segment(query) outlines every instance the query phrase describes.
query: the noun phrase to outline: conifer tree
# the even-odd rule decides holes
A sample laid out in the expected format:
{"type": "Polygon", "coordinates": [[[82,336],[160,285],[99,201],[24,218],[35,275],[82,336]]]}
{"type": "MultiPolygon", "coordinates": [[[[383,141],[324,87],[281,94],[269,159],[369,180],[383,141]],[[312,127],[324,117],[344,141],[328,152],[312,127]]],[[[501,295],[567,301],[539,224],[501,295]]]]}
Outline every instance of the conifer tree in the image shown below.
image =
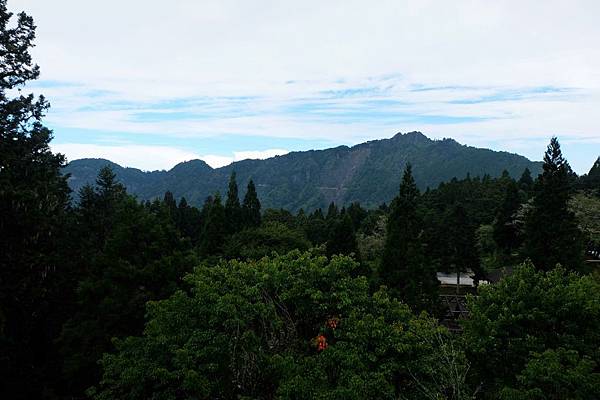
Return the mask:
{"type": "Polygon", "coordinates": [[[352,253],[358,256],[356,237],[351,217],[346,211],[341,218],[338,218],[333,224],[326,247],[328,256],[330,257],[337,254],[341,254],[348,255],[352,253]]]}
{"type": "Polygon", "coordinates": [[[20,93],[26,82],[39,78],[39,67],[33,63],[29,50],[34,46],[35,26],[32,17],[20,12],[13,20],[13,14],[7,10],[6,0],[0,0],[0,377],[0,398],[40,398],[54,371],[48,365],[52,356],[51,349],[59,320],[54,318],[53,296],[67,293],[70,288],[66,286],[59,289],[52,284],[64,273],[65,265],[57,250],[64,233],[64,213],[68,205],[69,191],[65,177],[60,174],[65,161],[64,155],[52,153],[49,146],[53,133],[41,123],[49,104],[44,97],[20,93]]]}
{"type": "Polygon", "coordinates": [[[497,212],[493,227],[493,236],[499,248],[510,254],[512,250],[516,249],[520,246],[520,241],[518,235],[518,228],[514,221],[521,204],[518,187],[516,183],[511,181],[506,187],[503,201],[497,212]]]}
{"type": "Polygon", "coordinates": [[[234,233],[239,230],[241,223],[241,208],[238,193],[238,186],[236,180],[236,175],[235,171],[232,171],[229,182],[228,186],[228,190],[227,197],[225,205],[225,212],[227,224],[227,233],[234,233]]]}
{"type": "Polygon", "coordinates": [[[582,185],[584,189],[596,190],[598,195],[600,195],[600,158],[599,156],[593,165],[590,170],[587,174],[581,177],[582,185]]]}
{"type": "Polygon", "coordinates": [[[518,182],[519,186],[520,189],[526,191],[524,192],[529,193],[533,187],[534,182],[531,175],[531,170],[530,172],[529,168],[525,168],[518,182]]]}
{"type": "Polygon", "coordinates": [[[565,267],[577,270],[582,268],[583,245],[581,233],[578,228],[574,214],[568,209],[568,203],[571,197],[571,189],[568,165],[562,154],[557,137],[553,137],[544,156],[543,172],[539,177],[535,185],[532,208],[526,219],[524,251],[537,268],[548,270],[554,268],[559,263],[565,267]]]}
{"type": "Polygon", "coordinates": [[[399,194],[392,202],[387,227],[387,236],[379,271],[382,282],[386,285],[404,301],[416,310],[433,309],[437,299],[437,293],[438,283],[435,269],[427,262],[421,238],[422,224],[417,212],[417,207],[419,192],[412,175],[411,165],[409,163],[405,169],[399,194]]]}
{"type": "Polygon", "coordinates": [[[248,184],[246,193],[243,202],[242,210],[243,216],[243,220],[246,227],[256,227],[260,226],[261,220],[261,212],[260,214],[261,205],[257,195],[256,189],[253,180],[250,180],[248,184]]]}
{"type": "Polygon", "coordinates": [[[460,204],[455,204],[450,211],[448,218],[448,229],[447,234],[450,247],[450,253],[447,262],[449,270],[457,273],[464,272],[471,270],[475,275],[476,280],[481,279],[483,272],[481,268],[476,239],[476,226],[469,217],[465,207],[460,204]]]}
{"type": "Polygon", "coordinates": [[[177,204],[172,192],[168,191],[166,191],[163,198],[163,202],[168,210],[169,214],[173,221],[177,221],[177,204]]]}
{"type": "Polygon", "coordinates": [[[207,217],[205,221],[200,246],[200,253],[207,256],[219,254],[226,235],[226,217],[225,210],[221,202],[220,194],[217,192],[208,210],[207,217]]]}
{"type": "Polygon", "coordinates": [[[338,209],[335,203],[333,202],[332,201],[329,205],[326,217],[326,219],[330,221],[335,219],[337,218],[339,214],[338,209]]]}

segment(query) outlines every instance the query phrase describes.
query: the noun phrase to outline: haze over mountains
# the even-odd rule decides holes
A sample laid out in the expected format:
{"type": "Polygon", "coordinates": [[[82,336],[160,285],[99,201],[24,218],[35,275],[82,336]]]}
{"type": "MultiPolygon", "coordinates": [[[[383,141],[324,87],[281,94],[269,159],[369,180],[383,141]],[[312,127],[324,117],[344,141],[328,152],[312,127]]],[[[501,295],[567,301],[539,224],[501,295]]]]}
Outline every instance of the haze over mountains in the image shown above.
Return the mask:
{"type": "Polygon", "coordinates": [[[236,172],[242,195],[248,180],[254,180],[263,207],[285,208],[293,211],[327,206],[332,200],[338,204],[347,204],[356,201],[367,207],[374,207],[384,202],[389,202],[397,193],[405,163],[411,162],[416,182],[422,191],[454,177],[463,178],[469,174],[473,177],[488,174],[493,177],[498,176],[506,169],[517,180],[525,168],[529,168],[535,178],[541,170],[542,162],[534,162],[520,155],[461,145],[453,139],[431,140],[418,131],[404,134],[400,133],[389,139],[375,140],[349,147],[343,146],[322,150],[295,152],[263,160],[243,160],[224,167],[214,169],[199,159],[178,164],[169,171],[146,172],[133,168],[124,168],[107,160],[99,159],[84,159],[72,161],[64,168],[64,172],[71,174],[69,184],[75,193],[87,183],[94,183],[99,170],[107,164],[112,167],[121,183],[141,200],[149,200],[162,197],[168,189],[176,198],[185,197],[189,204],[201,205],[206,197],[218,191],[222,194],[226,193],[228,179],[232,171],[236,172]]]}

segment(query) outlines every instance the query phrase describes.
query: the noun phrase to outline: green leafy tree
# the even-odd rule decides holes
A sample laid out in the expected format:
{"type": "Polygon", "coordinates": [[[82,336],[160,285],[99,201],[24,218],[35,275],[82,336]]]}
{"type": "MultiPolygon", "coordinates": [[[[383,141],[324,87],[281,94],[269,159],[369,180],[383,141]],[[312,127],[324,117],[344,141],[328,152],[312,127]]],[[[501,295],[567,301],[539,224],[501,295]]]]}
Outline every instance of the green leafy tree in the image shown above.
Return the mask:
{"type": "Polygon", "coordinates": [[[414,181],[410,164],[407,164],[400,187],[399,195],[393,200],[387,224],[387,235],[379,272],[382,282],[415,310],[433,309],[437,299],[438,282],[435,269],[427,262],[424,252],[424,247],[421,239],[422,223],[417,212],[417,204],[419,196],[419,192],[414,181]]]}
{"type": "Polygon", "coordinates": [[[67,269],[58,247],[65,235],[65,212],[69,198],[69,190],[66,181],[67,177],[60,175],[66,160],[63,155],[52,153],[49,146],[53,133],[41,123],[49,105],[43,96],[36,97],[32,94],[23,94],[20,89],[28,82],[39,77],[39,67],[33,63],[30,52],[35,38],[35,26],[32,18],[24,13],[14,16],[7,9],[6,0],[0,0],[0,377],[0,398],[40,398],[42,391],[49,391],[55,371],[52,342],[60,328],[62,312],[54,306],[60,294],[66,295],[72,288],[66,286],[58,288],[67,269]]]}
{"type": "Polygon", "coordinates": [[[542,353],[533,353],[530,361],[526,364],[525,368],[517,377],[517,387],[507,387],[502,390],[499,397],[503,400],[560,400],[565,399],[586,400],[595,398],[600,391],[600,374],[598,370],[598,363],[586,356],[581,356],[577,351],[560,348],[556,350],[552,349],[547,350],[542,353]]]}
{"type": "Polygon", "coordinates": [[[261,221],[261,204],[258,198],[255,186],[253,180],[250,180],[247,186],[247,190],[243,201],[242,210],[244,225],[247,227],[256,227],[260,225],[261,221]]]}
{"type": "Polygon", "coordinates": [[[578,228],[574,213],[567,207],[572,194],[568,165],[562,154],[557,138],[552,138],[544,157],[543,173],[539,177],[535,187],[535,196],[533,200],[533,206],[527,217],[525,228],[525,238],[524,247],[525,255],[531,259],[536,267],[547,270],[553,268],[557,263],[569,268],[579,270],[583,267],[582,263],[583,251],[582,235],[578,228]]]}
{"type": "Polygon", "coordinates": [[[406,306],[390,298],[383,290],[371,295],[366,277],[356,276],[360,266],[349,257],[335,257],[331,260],[313,253],[293,252],[287,255],[250,262],[229,261],[210,267],[201,266],[185,279],[191,290],[177,292],[168,299],[148,304],[148,321],[143,335],[116,340],[117,353],[106,353],[101,362],[104,373],[100,385],[88,393],[95,399],[126,398],[130,399],[235,398],[327,399],[396,398],[400,395],[421,398],[414,376],[425,382],[432,380],[430,358],[435,351],[434,337],[445,331],[425,316],[415,317],[406,306]]]}
{"type": "Polygon", "coordinates": [[[176,290],[181,278],[197,261],[186,242],[182,241],[168,214],[161,212],[161,203],[155,212],[139,203],[125,192],[123,187],[116,180],[110,168],[102,169],[96,188],[84,189],[86,200],[75,209],[76,249],[74,253],[78,256],[75,260],[78,282],[76,305],[69,319],[64,325],[58,342],[64,358],[63,369],[67,392],[74,396],[81,396],[84,390],[99,379],[97,362],[103,353],[111,348],[111,339],[142,332],[145,303],[149,300],[167,297],[176,290]]]}
{"type": "Polygon", "coordinates": [[[258,259],[270,255],[274,252],[278,254],[285,254],[295,249],[306,250],[311,247],[310,243],[305,237],[304,233],[297,229],[293,229],[279,222],[264,222],[260,227],[245,229],[228,237],[225,242],[223,248],[224,257],[228,259],[258,259]]]}
{"type": "Polygon", "coordinates": [[[496,285],[484,285],[479,288],[478,297],[469,299],[470,317],[463,322],[464,328],[463,339],[474,371],[473,382],[475,386],[481,386],[485,398],[498,398],[499,393],[504,393],[506,398],[521,398],[558,399],[567,398],[586,399],[597,395],[598,371],[597,367],[600,359],[600,284],[590,276],[580,276],[560,268],[547,272],[537,271],[532,264],[526,263],[496,285]],[[521,396],[510,397],[509,393],[521,396]]]}

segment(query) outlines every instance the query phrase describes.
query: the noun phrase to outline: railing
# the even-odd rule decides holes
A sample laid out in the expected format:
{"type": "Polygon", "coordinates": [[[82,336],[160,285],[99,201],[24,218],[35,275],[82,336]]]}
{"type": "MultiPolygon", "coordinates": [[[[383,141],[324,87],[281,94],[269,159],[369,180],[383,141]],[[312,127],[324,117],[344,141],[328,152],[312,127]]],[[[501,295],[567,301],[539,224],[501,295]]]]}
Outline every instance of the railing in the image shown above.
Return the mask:
{"type": "Polygon", "coordinates": [[[440,322],[447,327],[451,332],[458,333],[462,332],[462,328],[459,323],[460,319],[468,317],[469,313],[467,307],[466,295],[460,294],[443,294],[438,296],[442,305],[445,310],[444,314],[440,322]]]}

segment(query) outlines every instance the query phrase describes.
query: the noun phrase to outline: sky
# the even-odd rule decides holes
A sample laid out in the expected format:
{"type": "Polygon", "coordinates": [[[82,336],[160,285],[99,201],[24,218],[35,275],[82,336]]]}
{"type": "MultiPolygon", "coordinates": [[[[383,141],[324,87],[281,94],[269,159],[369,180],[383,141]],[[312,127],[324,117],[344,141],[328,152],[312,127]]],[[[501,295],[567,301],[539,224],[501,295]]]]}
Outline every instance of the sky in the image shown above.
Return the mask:
{"type": "Polygon", "coordinates": [[[180,161],[201,158],[215,168],[243,158],[263,158],[295,151],[356,144],[369,140],[387,138],[399,132],[420,131],[431,138],[449,137],[468,145],[518,153],[539,161],[551,137],[557,136],[574,171],[585,174],[600,154],[600,1],[532,1],[402,1],[168,0],[7,0],[11,11],[25,10],[37,22],[37,45],[32,53],[42,72],[39,80],[29,85],[30,91],[46,95],[52,106],[44,122],[54,130],[53,150],[65,153],[69,160],[97,156],[144,170],[169,169],[180,161]]]}

